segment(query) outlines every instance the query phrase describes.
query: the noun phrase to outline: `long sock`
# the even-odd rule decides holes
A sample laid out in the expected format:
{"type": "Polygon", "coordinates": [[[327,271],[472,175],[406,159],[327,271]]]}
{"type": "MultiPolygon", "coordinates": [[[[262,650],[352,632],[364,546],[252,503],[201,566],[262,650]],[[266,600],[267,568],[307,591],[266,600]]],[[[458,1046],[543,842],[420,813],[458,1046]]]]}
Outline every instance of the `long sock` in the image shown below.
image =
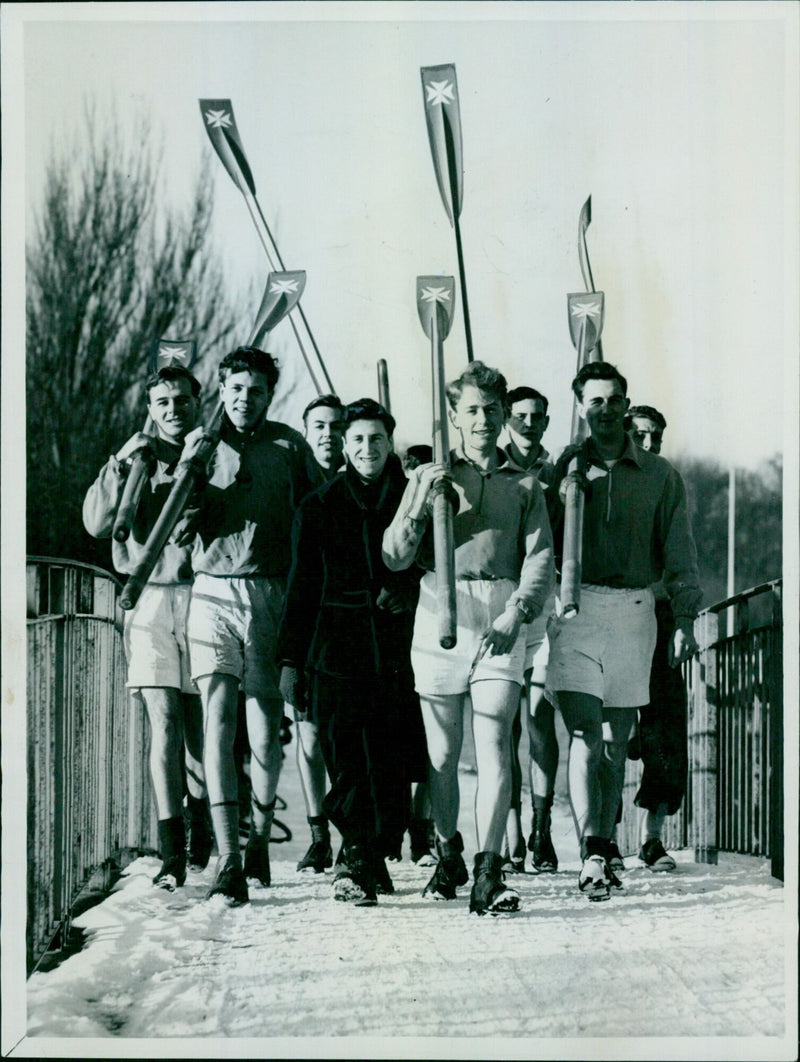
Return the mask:
{"type": "Polygon", "coordinates": [[[260,804],[255,796],[251,792],[251,819],[249,839],[268,842],[269,840],[276,802],[275,798],[268,804],[260,804]]]}
{"type": "Polygon", "coordinates": [[[641,843],[645,844],[648,840],[656,838],[660,839],[666,814],[666,804],[661,803],[655,811],[647,810],[642,822],[641,843]]]}
{"type": "Polygon", "coordinates": [[[174,856],[184,853],[186,845],[184,820],[182,815],[158,820],[157,826],[158,830],[159,846],[161,856],[164,861],[174,856]]]}
{"type": "Polygon", "coordinates": [[[187,793],[187,808],[190,821],[195,822],[207,820],[208,812],[207,810],[208,806],[207,797],[198,798],[187,793]]]}
{"type": "Polygon", "coordinates": [[[210,808],[212,821],[218,852],[220,858],[232,857],[241,862],[238,827],[239,809],[238,801],[227,801],[218,803],[212,803],[210,808]]]}

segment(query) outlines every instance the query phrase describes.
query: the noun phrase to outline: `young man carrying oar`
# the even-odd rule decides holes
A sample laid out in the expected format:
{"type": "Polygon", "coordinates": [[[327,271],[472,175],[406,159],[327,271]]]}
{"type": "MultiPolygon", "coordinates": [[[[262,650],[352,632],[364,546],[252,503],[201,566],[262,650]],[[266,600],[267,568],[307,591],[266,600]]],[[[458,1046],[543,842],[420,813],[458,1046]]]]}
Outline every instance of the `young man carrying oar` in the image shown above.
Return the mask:
{"type": "MultiPolygon", "coordinates": [[[[203,766],[202,714],[197,689],[190,677],[185,625],[192,579],[190,549],[169,544],[154,569],[135,608],[125,613],[125,646],[128,663],[127,685],[142,697],[151,727],[150,772],[158,813],[159,848],[163,861],[153,883],[170,891],[186,881],[187,843],[184,822],[184,773],[188,799],[188,863],[194,869],[205,869],[213,845],[206,802],[203,766]]],[[[170,365],[157,370],[145,383],[149,414],[156,431],[155,436],[137,432],[111,457],[86,495],[82,519],[89,534],[99,538],[110,538],[131,460],[137,454],[146,453],[154,463],[143,492],[127,540],[111,542],[115,570],[127,574],[133,569],[170,489],[185,437],[196,422],[200,384],[184,366],[170,365]]]]}
{"type": "Polygon", "coordinates": [[[512,720],[518,704],[525,663],[525,625],[540,614],[554,581],[552,539],[544,498],[535,474],[512,469],[497,443],[504,419],[507,385],[502,373],[475,361],[446,390],[450,420],[460,440],[451,455],[451,474],[440,464],[424,464],[413,470],[399,509],[384,537],[384,558],[389,568],[408,568],[416,558],[426,571],[421,581],[412,652],[416,688],[420,696],[431,764],[430,792],[439,862],[424,893],[438,899],[454,899],[457,887],[468,881],[458,820],[459,799],[458,763],[463,737],[463,710],[466,693],[471,695],[478,780],[476,819],[478,845],[469,910],[479,914],[517,910],[519,894],[503,885],[501,852],[511,792],[509,747],[512,720]],[[440,479],[451,480],[457,501],[454,526],[457,614],[457,641],[453,649],[441,649],[437,635],[438,625],[431,535],[428,531],[433,487],[440,479]]]}
{"type": "MultiPolygon", "coordinates": [[[[266,416],[278,379],[278,369],[271,355],[254,347],[241,347],[226,356],[219,365],[219,388],[225,416],[219,441],[207,468],[207,482],[197,512],[186,520],[182,537],[192,536],[195,577],[188,622],[192,674],[200,690],[205,718],[205,763],[212,819],[219,856],[216,878],[207,896],[221,895],[231,905],[249,902],[247,878],[263,886],[270,885],[269,840],[281,763],[280,732],[283,704],[275,658],[275,646],[291,552],[290,540],[293,515],[302,498],[323,480],[308,444],[297,431],[266,416]],[[240,686],[245,693],[247,728],[251,751],[251,821],[243,868],[238,839],[239,808],[233,749],[240,686]]],[[[182,460],[189,461],[204,439],[203,428],[189,435],[182,460]]]]}
{"type": "Polygon", "coordinates": [[[596,361],[581,368],[571,384],[590,435],[584,443],[567,447],[556,464],[556,483],[566,485],[565,468],[577,454],[579,471],[568,474],[584,490],[583,563],[579,613],[571,619],[555,618],[548,626],[550,650],[547,678],[548,697],[557,703],[570,736],[569,771],[570,799],[583,862],[578,887],[593,900],[608,899],[611,884],[620,885],[609,865],[609,847],[622,789],[628,738],[637,709],[649,701],[650,668],[657,635],[652,584],[662,577],[672,607],[673,623],[669,646],[669,663],[676,668],[697,649],[692,628],[701,596],[694,543],[690,529],[684,484],[678,472],[663,458],[639,449],[625,433],[627,381],[613,365],[596,361]]]}

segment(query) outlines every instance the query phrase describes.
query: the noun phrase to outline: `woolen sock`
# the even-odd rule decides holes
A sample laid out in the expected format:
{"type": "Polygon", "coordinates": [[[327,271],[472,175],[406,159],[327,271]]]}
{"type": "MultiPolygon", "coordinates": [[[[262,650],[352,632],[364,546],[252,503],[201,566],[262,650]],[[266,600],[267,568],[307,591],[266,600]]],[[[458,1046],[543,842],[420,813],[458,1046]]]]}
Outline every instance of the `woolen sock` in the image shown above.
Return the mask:
{"type": "Polygon", "coordinates": [[[187,794],[187,808],[191,821],[204,820],[207,816],[207,809],[208,805],[206,797],[194,797],[190,794],[187,794]]]}
{"type": "Polygon", "coordinates": [[[239,808],[238,801],[227,801],[218,803],[212,803],[210,809],[212,821],[219,858],[232,857],[241,862],[239,843],[239,808]]]}
{"type": "Polygon", "coordinates": [[[157,824],[160,853],[163,861],[183,853],[185,849],[185,829],[183,815],[158,820],[157,824]]]}
{"type": "Polygon", "coordinates": [[[654,839],[660,839],[666,814],[666,804],[660,803],[656,811],[647,810],[642,822],[641,841],[643,845],[649,840],[654,839]]]}
{"type": "Polygon", "coordinates": [[[251,818],[249,840],[269,841],[276,802],[275,798],[268,804],[260,804],[255,795],[251,793],[251,818]]]}

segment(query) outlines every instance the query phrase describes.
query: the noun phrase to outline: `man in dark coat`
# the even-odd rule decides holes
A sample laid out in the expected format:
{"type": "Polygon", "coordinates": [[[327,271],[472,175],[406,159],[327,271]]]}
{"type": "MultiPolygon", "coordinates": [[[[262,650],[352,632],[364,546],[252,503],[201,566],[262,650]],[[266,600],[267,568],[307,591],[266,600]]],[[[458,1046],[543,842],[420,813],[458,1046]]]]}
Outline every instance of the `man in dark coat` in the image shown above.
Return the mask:
{"type": "Polygon", "coordinates": [[[345,470],[302,502],[293,527],[293,556],[276,655],[281,668],[281,687],[285,700],[316,721],[331,786],[323,804],[325,813],[342,835],[344,861],[334,878],[334,898],[360,905],[375,904],[378,891],[394,891],[383,859],[389,839],[401,834],[405,825],[407,783],[426,777],[425,741],[409,658],[418,575],[413,572],[391,573],[381,560],[381,540],[407,484],[399,461],[391,451],[395,420],[382,406],[370,399],[362,399],[344,408],[345,470]]]}

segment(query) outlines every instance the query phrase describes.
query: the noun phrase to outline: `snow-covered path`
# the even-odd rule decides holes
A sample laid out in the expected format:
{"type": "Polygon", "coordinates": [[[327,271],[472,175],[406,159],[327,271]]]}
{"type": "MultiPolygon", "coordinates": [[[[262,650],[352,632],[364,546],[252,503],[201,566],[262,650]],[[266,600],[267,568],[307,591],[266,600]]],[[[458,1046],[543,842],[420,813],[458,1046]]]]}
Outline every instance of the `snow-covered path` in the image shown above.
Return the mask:
{"type": "MultiPolygon", "coordinates": [[[[722,855],[718,867],[695,865],[681,852],[676,873],[655,876],[630,858],[623,889],[606,903],[591,904],[577,891],[577,854],[565,802],[558,803],[553,832],[563,862],[558,875],[514,878],[523,898],[518,915],[483,919],[467,915],[468,889],[450,905],[423,900],[419,892],[429,873],[407,860],[390,865],[397,892],[370,909],[352,909],[331,900],[330,876],[298,875],[293,867],[307,840],[291,754],[280,789],[290,807],[279,815],[296,833],[292,843],[273,846],[273,888],[251,890],[251,905],[230,911],[218,900],[202,900],[213,871],[209,868],[171,896],[150,886],[158,861],[142,857],[131,865],[111,895],[76,921],[90,933],[89,945],[51,972],[34,974],[28,984],[28,1038],[16,1053],[48,1056],[54,1038],[82,1037],[81,1052],[116,1056],[138,1045],[144,1054],[278,1057],[341,1054],[357,1057],[481,1057],[482,1038],[491,1037],[494,1057],[588,1057],[586,1038],[592,1038],[591,1057],[794,1057],[787,1003],[786,950],[795,948],[782,885],[770,876],[766,861],[722,855]],[[600,1041],[606,1037],[648,1038],[641,1047],[600,1041]],[[175,1039],[154,1049],[152,1038],[194,1038],[191,1046],[175,1039]]],[[[463,805],[469,807],[474,790],[474,775],[462,773],[463,805]]],[[[469,817],[465,815],[465,839],[471,856],[469,817]]]]}

